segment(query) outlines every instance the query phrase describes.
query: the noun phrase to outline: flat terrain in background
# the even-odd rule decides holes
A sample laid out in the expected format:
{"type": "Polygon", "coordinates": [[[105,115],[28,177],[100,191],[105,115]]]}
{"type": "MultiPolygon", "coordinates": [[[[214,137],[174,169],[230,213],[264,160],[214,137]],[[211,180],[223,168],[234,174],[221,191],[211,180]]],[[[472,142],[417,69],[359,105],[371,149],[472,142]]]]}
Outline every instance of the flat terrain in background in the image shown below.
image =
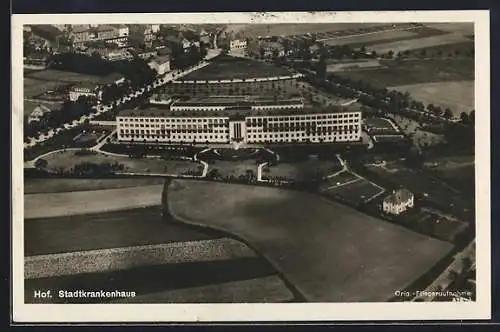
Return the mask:
{"type": "Polygon", "coordinates": [[[419,49],[428,47],[432,46],[441,45],[452,44],[469,40],[468,38],[460,34],[456,33],[449,33],[440,35],[421,38],[410,39],[370,45],[369,50],[373,50],[380,54],[384,54],[392,50],[395,54],[401,52],[408,50],[419,49]]]}
{"type": "Polygon", "coordinates": [[[425,83],[474,80],[475,71],[474,70],[474,59],[436,59],[434,60],[411,60],[398,62],[393,60],[380,60],[382,68],[354,70],[339,72],[338,75],[349,78],[355,81],[363,80],[376,87],[383,87],[404,85],[425,83]]]}
{"type": "Polygon", "coordinates": [[[27,194],[50,193],[83,191],[92,190],[137,187],[148,185],[164,184],[165,178],[144,177],[142,178],[137,177],[135,178],[103,179],[85,179],[63,178],[51,178],[47,179],[39,178],[25,178],[24,183],[24,193],[27,194]]]}
{"type": "Polygon", "coordinates": [[[394,296],[394,291],[403,289],[427,271],[452,249],[451,245],[374,218],[342,205],[305,193],[277,189],[195,181],[182,181],[174,180],[168,188],[168,205],[171,213],[187,223],[197,224],[224,230],[244,239],[271,262],[309,301],[322,302],[386,301],[394,296]]]}
{"type": "Polygon", "coordinates": [[[313,23],[315,24],[306,23],[295,24],[274,24],[270,25],[266,24],[240,24],[228,25],[225,31],[229,32],[238,33],[240,36],[254,38],[260,36],[280,36],[299,35],[309,33],[329,32],[363,28],[375,27],[387,25],[387,23],[313,23]]]}
{"type": "Polygon", "coordinates": [[[454,81],[450,82],[440,82],[416,84],[410,85],[392,86],[388,88],[403,92],[409,92],[414,99],[423,102],[425,105],[432,104],[439,106],[443,109],[450,108],[455,116],[459,116],[461,112],[469,113],[474,107],[474,81],[454,81]]]}

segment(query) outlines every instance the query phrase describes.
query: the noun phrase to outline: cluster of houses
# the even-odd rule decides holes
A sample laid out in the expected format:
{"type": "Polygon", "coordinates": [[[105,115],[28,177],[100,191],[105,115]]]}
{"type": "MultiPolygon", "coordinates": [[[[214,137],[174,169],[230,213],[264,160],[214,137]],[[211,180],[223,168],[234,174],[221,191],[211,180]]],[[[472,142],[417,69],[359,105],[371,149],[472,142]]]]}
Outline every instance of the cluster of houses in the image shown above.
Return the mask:
{"type": "MultiPolygon", "coordinates": [[[[180,48],[187,51],[193,47],[200,48],[201,44],[212,47],[214,42],[214,33],[210,33],[202,29],[196,32],[192,31],[186,32],[173,27],[168,27],[169,33],[161,33],[161,24],[108,24],[104,25],[86,24],[76,25],[58,25],[24,26],[24,44],[30,46],[29,52],[25,50],[24,61],[25,67],[31,69],[45,69],[49,64],[50,55],[61,52],[61,45],[60,40],[66,41],[64,51],[71,50],[75,52],[90,55],[97,55],[108,61],[129,61],[137,57],[144,59],[150,67],[155,69],[160,75],[170,71],[170,63],[173,48],[180,48]]],[[[246,47],[246,40],[244,45],[239,45],[236,47],[246,47]]]]}

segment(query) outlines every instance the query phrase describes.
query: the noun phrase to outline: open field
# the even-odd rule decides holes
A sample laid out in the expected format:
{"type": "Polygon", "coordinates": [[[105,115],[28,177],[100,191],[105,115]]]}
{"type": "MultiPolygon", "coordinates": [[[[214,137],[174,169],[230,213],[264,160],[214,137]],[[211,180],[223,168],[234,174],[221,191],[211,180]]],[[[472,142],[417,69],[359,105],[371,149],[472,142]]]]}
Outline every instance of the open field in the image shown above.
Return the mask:
{"type": "MultiPolygon", "coordinates": [[[[136,291],[137,297],[116,302],[155,303],[184,302],[280,302],[293,300],[293,295],[269,264],[240,242],[223,237],[219,234],[206,229],[202,231],[182,224],[168,222],[162,218],[160,206],[78,216],[28,220],[25,223],[25,272],[29,278],[25,282],[26,301],[32,303],[38,301],[32,297],[33,291],[40,288],[73,290],[82,288],[111,290],[120,289],[136,291]]],[[[81,299],[65,299],[54,297],[54,302],[86,302],[81,299]]]]}
{"type": "Polygon", "coordinates": [[[35,80],[39,82],[39,84],[46,84],[47,81],[51,82],[66,83],[75,83],[88,82],[99,83],[102,79],[101,77],[92,75],[76,73],[76,72],[63,71],[50,69],[32,72],[24,76],[26,81],[26,77],[32,80],[35,80]]]}
{"type": "Polygon", "coordinates": [[[295,24],[274,24],[270,25],[266,24],[239,24],[229,25],[226,29],[227,32],[231,32],[238,33],[239,36],[253,38],[260,36],[279,36],[302,35],[308,33],[330,32],[346,30],[355,30],[361,28],[377,27],[387,25],[387,23],[317,23],[313,24],[303,23],[295,24]]]}
{"type": "Polygon", "coordinates": [[[25,220],[24,227],[24,251],[26,256],[54,254],[58,253],[80,251],[149,245],[177,242],[206,240],[222,237],[214,232],[207,232],[189,228],[183,225],[165,222],[162,218],[162,211],[160,206],[140,208],[133,209],[126,207],[121,211],[108,212],[80,215],[25,220]]]}
{"type": "Polygon", "coordinates": [[[63,169],[62,170],[68,171],[74,167],[75,165],[87,162],[94,163],[114,163],[116,162],[125,165],[123,172],[154,173],[158,173],[173,174],[177,175],[189,170],[196,172],[201,165],[197,163],[189,161],[166,160],[153,158],[130,158],[127,156],[115,156],[98,153],[85,155],[78,155],[73,151],[60,151],[43,158],[48,162],[47,169],[55,171],[63,169]]]}
{"type": "Polygon", "coordinates": [[[166,264],[174,264],[198,262],[228,260],[241,258],[256,257],[255,253],[241,242],[228,238],[175,242],[152,245],[132,246],[115,248],[68,252],[54,254],[25,257],[24,272],[25,278],[29,279],[55,277],[91,273],[104,273],[112,271],[132,269],[144,266],[152,266],[166,264]]]}
{"type": "Polygon", "coordinates": [[[271,177],[284,177],[293,181],[301,181],[306,179],[313,174],[318,173],[324,176],[328,175],[340,170],[342,167],[339,162],[334,160],[330,161],[312,160],[307,161],[290,163],[279,163],[274,166],[266,166],[263,170],[263,178],[265,179],[271,177]]]}
{"type": "Polygon", "coordinates": [[[43,218],[77,215],[113,211],[143,207],[160,205],[161,199],[162,185],[151,185],[139,187],[98,190],[58,193],[24,194],[24,219],[43,218]]]}
{"type": "Polygon", "coordinates": [[[381,66],[380,62],[377,60],[360,60],[356,61],[346,61],[340,62],[328,63],[327,67],[327,71],[330,72],[344,71],[348,70],[365,69],[376,68],[381,66]]]}
{"type": "MultiPolygon", "coordinates": [[[[100,273],[92,273],[55,277],[31,279],[25,280],[25,302],[30,303],[36,303],[41,301],[33,298],[33,290],[43,289],[66,290],[70,291],[79,289],[113,291],[117,290],[134,291],[139,302],[151,298],[147,303],[192,302],[206,303],[215,298],[222,302],[231,302],[233,298],[239,302],[279,302],[290,300],[291,295],[282,281],[276,277],[269,281],[269,277],[275,276],[275,271],[262,259],[258,257],[236,259],[146,266],[123,270],[100,273]],[[243,291],[243,285],[251,288],[243,291]],[[243,282],[247,280],[253,282],[243,282]]],[[[62,298],[54,296],[51,303],[110,303],[118,300],[123,303],[134,302],[134,298],[119,299],[85,298],[62,298]]]]}
{"type": "Polygon", "coordinates": [[[450,108],[454,115],[458,117],[462,111],[468,113],[474,108],[474,81],[451,81],[449,82],[440,82],[416,84],[411,85],[393,86],[389,87],[389,89],[404,92],[409,92],[412,97],[416,100],[423,102],[425,105],[432,104],[439,106],[443,109],[450,108]]]}
{"type": "Polygon", "coordinates": [[[326,45],[331,46],[358,44],[362,45],[366,43],[372,43],[374,42],[391,40],[401,38],[415,38],[419,35],[409,30],[389,30],[387,31],[379,31],[375,33],[360,34],[360,35],[345,36],[322,40],[326,45]]]}
{"type": "Polygon", "coordinates": [[[469,39],[464,36],[460,34],[452,33],[439,35],[427,37],[412,39],[396,41],[392,42],[375,44],[369,46],[369,50],[375,51],[379,54],[384,54],[392,50],[395,54],[409,50],[425,48],[433,46],[440,45],[452,44],[469,40],[469,39]]]}
{"type": "Polygon", "coordinates": [[[183,77],[182,80],[215,80],[222,79],[266,77],[283,76],[290,75],[290,72],[284,68],[248,59],[226,56],[216,60],[209,65],[193,72],[183,77]]]}
{"type": "Polygon", "coordinates": [[[391,60],[380,60],[384,68],[365,69],[345,71],[337,73],[338,75],[357,81],[361,80],[369,83],[373,86],[378,87],[396,86],[414,84],[439,82],[474,80],[475,71],[474,70],[474,59],[437,59],[433,60],[411,60],[399,62],[391,60]]]}
{"type": "Polygon", "coordinates": [[[455,187],[456,187],[464,192],[468,192],[472,195],[475,191],[475,171],[474,156],[461,156],[459,157],[454,157],[438,158],[430,160],[428,164],[424,164],[425,169],[455,187]]]}
{"type": "Polygon", "coordinates": [[[42,81],[26,77],[24,77],[24,98],[32,98],[50,90],[55,90],[58,88],[66,86],[68,84],[55,81],[42,81]]]}
{"type": "Polygon", "coordinates": [[[419,57],[423,56],[430,57],[446,57],[467,56],[472,57],[472,51],[475,49],[474,42],[475,41],[469,40],[468,41],[456,42],[458,43],[445,44],[423,48],[411,50],[410,49],[409,56],[414,56],[419,57]]]}
{"type": "Polygon", "coordinates": [[[27,194],[50,193],[67,192],[84,191],[90,190],[111,189],[133,187],[138,187],[150,185],[163,184],[166,178],[145,177],[143,178],[130,178],[108,179],[83,179],[61,178],[51,178],[47,179],[41,178],[24,178],[24,193],[27,194]]]}
{"type": "Polygon", "coordinates": [[[446,23],[426,23],[425,25],[428,27],[441,30],[446,32],[455,33],[459,33],[465,35],[473,35],[474,33],[474,23],[460,22],[448,22],[446,23]]]}
{"type": "Polygon", "coordinates": [[[207,286],[194,287],[149,294],[136,297],[128,301],[119,301],[130,303],[260,303],[267,303],[288,302],[293,300],[293,295],[280,278],[276,276],[271,276],[255,279],[229,282],[221,284],[214,284],[207,286]]]}
{"type": "Polygon", "coordinates": [[[394,290],[403,289],[427,271],[452,249],[451,245],[374,218],[342,205],[309,194],[272,188],[267,188],[198,181],[174,181],[168,187],[167,196],[169,211],[175,217],[189,224],[201,225],[229,232],[243,239],[270,261],[308,301],[321,302],[386,301],[394,296],[394,290]]]}

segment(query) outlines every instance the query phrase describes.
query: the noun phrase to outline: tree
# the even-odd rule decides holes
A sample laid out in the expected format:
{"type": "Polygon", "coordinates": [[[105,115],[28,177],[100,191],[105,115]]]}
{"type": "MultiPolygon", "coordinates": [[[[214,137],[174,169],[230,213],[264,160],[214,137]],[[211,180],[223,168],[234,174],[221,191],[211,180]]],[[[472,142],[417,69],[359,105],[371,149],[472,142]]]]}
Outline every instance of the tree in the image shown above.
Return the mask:
{"type": "Polygon", "coordinates": [[[39,169],[43,169],[47,167],[48,165],[48,163],[46,159],[41,158],[37,160],[36,160],[35,164],[35,168],[39,169]]]}
{"type": "Polygon", "coordinates": [[[394,54],[394,51],[393,50],[389,50],[387,54],[389,58],[392,58],[394,54]]]}
{"type": "Polygon", "coordinates": [[[469,123],[469,115],[465,112],[461,112],[460,115],[460,120],[462,124],[466,124],[469,123]]]}
{"type": "Polygon", "coordinates": [[[453,114],[450,108],[446,108],[443,114],[443,117],[449,120],[450,119],[452,118],[453,114]]]}

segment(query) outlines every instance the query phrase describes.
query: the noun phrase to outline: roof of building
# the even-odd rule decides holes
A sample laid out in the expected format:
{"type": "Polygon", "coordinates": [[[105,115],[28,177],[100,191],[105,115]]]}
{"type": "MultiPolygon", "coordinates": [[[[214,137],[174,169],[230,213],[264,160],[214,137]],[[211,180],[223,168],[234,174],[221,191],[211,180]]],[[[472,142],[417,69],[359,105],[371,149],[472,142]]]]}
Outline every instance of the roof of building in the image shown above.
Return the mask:
{"type": "Polygon", "coordinates": [[[151,62],[154,62],[158,64],[163,64],[169,62],[171,60],[170,56],[166,55],[162,55],[164,56],[157,56],[153,58],[151,62]]]}
{"type": "Polygon", "coordinates": [[[81,33],[86,32],[90,30],[90,27],[87,25],[74,25],[72,26],[71,27],[71,31],[74,33],[81,33]]]}
{"type": "Polygon", "coordinates": [[[409,190],[405,188],[401,188],[401,189],[396,190],[390,195],[385,198],[384,199],[385,204],[386,203],[398,205],[399,204],[404,203],[411,199],[413,195],[409,190]]]}
{"type": "Polygon", "coordinates": [[[249,99],[234,97],[236,98],[215,98],[210,98],[191,99],[187,101],[177,101],[171,106],[214,106],[237,107],[247,107],[263,105],[290,105],[303,104],[303,100],[299,99],[295,99],[281,100],[276,101],[271,99],[259,98],[249,99]]]}
{"type": "Polygon", "coordinates": [[[240,108],[235,107],[235,108],[226,109],[221,111],[197,110],[183,111],[174,111],[169,109],[155,108],[124,110],[119,113],[118,116],[133,117],[181,117],[185,116],[202,117],[211,117],[252,116],[288,116],[310,114],[316,114],[320,113],[327,114],[343,112],[350,113],[353,111],[339,107],[318,108],[286,109],[262,110],[253,110],[248,107],[240,108]]]}
{"type": "Polygon", "coordinates": [[[80,82],[76,84],[71,88],[74,89],[89,89],[92,91],[96,89],[97,88],[97,84],[91,82],[83,81],[85,82],[80,82]]]}
{"type": "Polygon", "coordinates": [[[115,30],[115,27],[114,27],[110,25],[99,25],[96,27],[96,31],[100,32],[107,31],[111,31],[115,30]]]}

